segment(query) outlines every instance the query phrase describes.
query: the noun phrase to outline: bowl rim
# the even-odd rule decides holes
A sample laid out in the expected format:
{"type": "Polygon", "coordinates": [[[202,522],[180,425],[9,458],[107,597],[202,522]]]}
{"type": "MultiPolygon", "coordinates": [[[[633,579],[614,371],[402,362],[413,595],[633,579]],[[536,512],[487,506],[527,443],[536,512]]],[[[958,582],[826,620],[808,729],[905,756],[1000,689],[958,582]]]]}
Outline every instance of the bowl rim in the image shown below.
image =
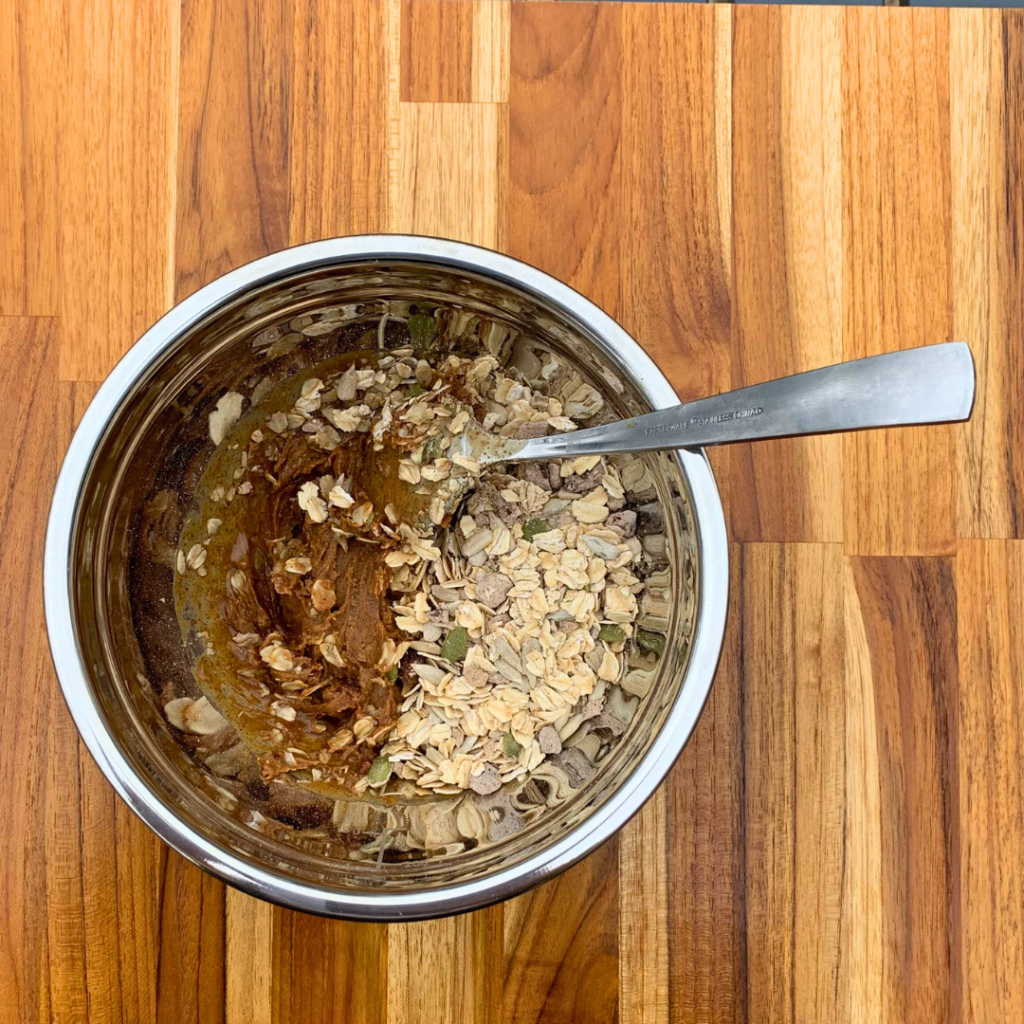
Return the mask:
{"type": "Polygon", "coordinates": [[[179,302],[141,336],[107,376],[83,417],[64,458],[53,495],[46,536],[43,575],[45,616],[50,649],[63,695],[81,737],[108,781],[131,810],[178,853],[231,885],[254,896],[302,911],[357,920],[396,921],[430,918],[471,910],[508,898],[549,879],[579,861],[626,824],[653,794],[687,743],[709,695],[723,646],[729,584],[728,547],[723,509],[711,466],[701,448],[675,453],[689,484],[701,578],[686,680],[650,749],[620,787],[584,820],[546,848],[490,875],[414,893],[346,891],[294,880],[246,861],[189,828],[135,771],[107,729],[83,665],[74,626],[69,570],[79,498],[95,451],[109,421],[141,375],[194,323],[249,289],[302,270],[355,261],[419,261],[478,273],[543,297],[588,327],[597,344],[621,360],[656,410],[680,401],[663,373],[624,328],[579,292],[531,265],[502,254],[465,243],[419,235],[377,234],[332,238],[283,249],[230,271],[179,302]]]}

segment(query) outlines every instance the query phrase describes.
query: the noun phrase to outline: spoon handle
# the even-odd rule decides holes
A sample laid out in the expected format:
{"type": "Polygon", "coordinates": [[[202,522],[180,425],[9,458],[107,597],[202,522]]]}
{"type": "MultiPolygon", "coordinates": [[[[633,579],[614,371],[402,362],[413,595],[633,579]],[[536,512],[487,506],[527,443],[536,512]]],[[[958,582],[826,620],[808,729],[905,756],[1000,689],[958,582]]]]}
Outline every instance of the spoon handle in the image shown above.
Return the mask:
{"type": "Polygon", "coordinates": [[[717,445],[782,437],[893,426],[961,421],[969,418],[974,401],[975,377],[973,358],[966,342],[951,342],[868,357],[786,377],[609,424],[528,441],[509,461],[717,445]]]}

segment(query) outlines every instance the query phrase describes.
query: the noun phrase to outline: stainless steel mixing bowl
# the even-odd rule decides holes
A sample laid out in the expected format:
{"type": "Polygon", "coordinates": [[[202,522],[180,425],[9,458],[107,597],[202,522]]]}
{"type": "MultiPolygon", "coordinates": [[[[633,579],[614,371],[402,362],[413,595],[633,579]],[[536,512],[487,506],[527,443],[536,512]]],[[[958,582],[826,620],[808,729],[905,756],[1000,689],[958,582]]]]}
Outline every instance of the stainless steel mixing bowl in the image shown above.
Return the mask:
{"type": "Polygon", "coordinates": [[[452,845],[444,854],[388,863],[381,857],[331,857],[313,841],[290,842],[282,832],[257,828],[236,797],[199,769],[170,733],[146,684],[154,660],[179,658],[173,610],[159,597],[162,576],[132,577],[132,550],[147,494],[170,478],[175,501],[187,506],[198,469],[213,447],[206,440],[206,414],[228,388],[250,394],[271,363],[344,323],[376,322],[391,303],[426,302],[454,307],[560,356],[601,392],[614,415],[634,414],[674,405],[678,399],[662,373],[619,325],[574,290],[527,265],[490,251],[436,238],[382,235],[331,239],[283,251],[239,268],[191,295],[155,324],[116,366],[89,407],[67,453],[53,498],[45,554],[45,606],[51,649],[67,704],[91,753],[120,796],[158,835],[187,858],[243,891],[304,911],[369,920],[415,919],[465,911],[514,895],[572,865],[621,828],[652,794],[686,744],[709,693],[721,649],[727,604],[728,552],[721,504],[710,466],[701,450],[645,455],[647,499],[652,485],[664,513],[663,540],[656,545],[671,601],[645,605],[640,622],[665,635],[664,654],[634,663],[633,692],[646,692],[629,727],[593,773],[565,798],[496,843],[452,845]],[[156,617],[143,651],[133,616],[143,605],[156,617]]]}

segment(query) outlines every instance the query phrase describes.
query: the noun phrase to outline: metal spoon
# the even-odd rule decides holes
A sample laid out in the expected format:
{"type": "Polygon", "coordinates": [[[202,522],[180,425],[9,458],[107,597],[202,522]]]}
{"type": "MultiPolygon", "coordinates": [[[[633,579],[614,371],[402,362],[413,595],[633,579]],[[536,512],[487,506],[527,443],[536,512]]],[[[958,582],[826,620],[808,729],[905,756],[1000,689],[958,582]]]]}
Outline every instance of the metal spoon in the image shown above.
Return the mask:
{"type": "Polygon", "coordinates": [[[962,421],[970,417],[975,395],[975,368],[967,343],[951,342],[858,359],[782,378],[640,416],[578,431],[526,440],[498,438],[471,423],[455,440],[452,452],[478,460],[481,464],[707,446],[785,437],[884,427],[962,421]]]}

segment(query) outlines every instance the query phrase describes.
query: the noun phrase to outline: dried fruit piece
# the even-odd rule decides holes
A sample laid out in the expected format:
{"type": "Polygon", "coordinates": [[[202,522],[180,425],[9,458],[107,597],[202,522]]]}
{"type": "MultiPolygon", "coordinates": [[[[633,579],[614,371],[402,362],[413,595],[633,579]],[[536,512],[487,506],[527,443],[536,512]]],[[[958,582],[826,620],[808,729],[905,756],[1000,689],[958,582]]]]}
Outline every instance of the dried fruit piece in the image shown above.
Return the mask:
{"type": "Polygon", "coordinates": [[[503,734],[501,742],[502,750],[506,757],[510,759],[517,758],[522,748],[510,732],[503,734]]]}
{"type": "Polygon", "coordinates": [[[609,643],[622,643],[626,638],[625,632],[620,626],[616,625],[605,624],[601,626],[598,635],[599,640],[609,643]]]}

